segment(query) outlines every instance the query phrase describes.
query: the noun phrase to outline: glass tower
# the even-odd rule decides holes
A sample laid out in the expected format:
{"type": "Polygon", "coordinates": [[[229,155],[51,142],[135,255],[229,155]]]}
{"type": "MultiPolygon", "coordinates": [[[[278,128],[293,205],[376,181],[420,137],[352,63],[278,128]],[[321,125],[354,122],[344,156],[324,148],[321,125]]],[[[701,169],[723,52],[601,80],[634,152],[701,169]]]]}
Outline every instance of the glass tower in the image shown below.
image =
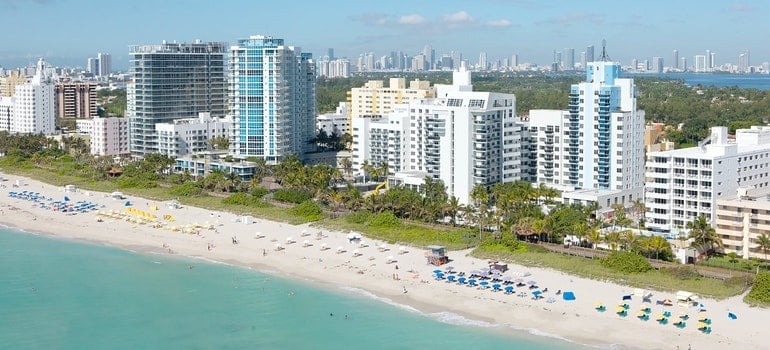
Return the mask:
{"type": "Polygon", "coordinates": [[[127,109],[126,114],[129,124],[129,145],[132,156],[139,157],[158,152],[157,136],[154,124],[170,122],[177,119],[195,117],[201,112],[209,112],[212,117],[224,117],[226,113],[226,87],[225,68],[226,42],[203,42],[197,41],[193,43],[168,43],[164,42],[160,45],[133,45],[129,47],[130,60],[129,71],[132,81],[127,86],[127,109]]]}
{"type": "Polygon", "coordinates": [[[295,154],[301,157],[309,150],[309,141],[315,137],[315,66],[310,53],[302,53],[300,47],[284,46],[284,40],[268,36],[256,35],[239,41],[230,49],[229,78],[229,100],[233,121],[230,146],[231,152],[238,157],[261,157],[271,164],[279,162],[284,155],[295,154]]]}

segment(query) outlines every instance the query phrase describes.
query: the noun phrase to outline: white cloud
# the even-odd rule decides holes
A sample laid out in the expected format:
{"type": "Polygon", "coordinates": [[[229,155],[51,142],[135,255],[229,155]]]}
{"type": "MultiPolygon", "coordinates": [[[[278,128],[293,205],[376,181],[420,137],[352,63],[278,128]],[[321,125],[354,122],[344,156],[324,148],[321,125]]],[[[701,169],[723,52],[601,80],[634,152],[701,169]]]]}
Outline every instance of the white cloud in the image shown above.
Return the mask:
{"type": "Polygon", "coordinates": [[[458,12],[441,16],[441,20],[444,22],[457,24],[464,23],[471,23],[475,22],[475,18],[474,18],[464,11],[460,11],[458,12]]]}
{"type": "Polygon", "coordinates": [[[411,14],[409,15],[402,16],[398,19],[397,23],[401,24],[410,25],[418,25],[427,23],[428,21],[427,19],[418,14],[411,14]]]}
{"type": "Polygon", "coordinates": [[[485,22],[486,26],[500,28],[505,28],[510,27],[512,23],[509,20],[505,19],[501,19],[497,20],[492,20],[485,22]]]}

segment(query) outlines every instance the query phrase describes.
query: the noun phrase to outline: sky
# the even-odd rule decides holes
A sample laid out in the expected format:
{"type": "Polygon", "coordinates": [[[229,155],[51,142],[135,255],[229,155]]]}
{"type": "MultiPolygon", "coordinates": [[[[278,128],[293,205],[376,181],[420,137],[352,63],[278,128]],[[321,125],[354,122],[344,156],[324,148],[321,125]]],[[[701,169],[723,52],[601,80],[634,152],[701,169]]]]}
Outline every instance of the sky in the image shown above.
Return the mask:
{"type": "Polygon", "coordinates": [[[3,34],[0,38],[0,67],[11,68],[33,64],[39,56],[56,66],[85,66],[88,57],[95,57],[97,52],[111,53],[114,70],[126,69],[128,62],[128,44],[159,44],[162,40],[184,42],[196,40],[234,42],[249,35],[262,34],[284,39],[287,45],[297,46],[317,57],[325,55],[328,48],[334,48],[335,56],[355,59],[363,52],[373,52],[376,58],[398,50],[411,55],[419,54],[427,44],[433,47],[438,57],[451,51],[459,51],[472,63],[477,62],[480,51],[486,51],[489,61],[518,54],[520,63],[550,64],[554,52],[574,47],[576,62],[587,45],[594,45],[598,56],[603,38],[607,40],[607,54],[613,60],[628,64],[635,58],[642,60],[661,55],[666,66],[671,64],[672,50],[676,50],[692,64],[694,55],[715,52],[717,65],[727,62],[736,63],[740,53],[750,49],[752,66],[770,60],[770,22],[765,18],[770,11],[770,0],[721,1],[717,0],[649,0],[643,1],[609,0],[401,0],[379,1],[340,0],[248,1],[213,0],[0,0],[3,34]]]}

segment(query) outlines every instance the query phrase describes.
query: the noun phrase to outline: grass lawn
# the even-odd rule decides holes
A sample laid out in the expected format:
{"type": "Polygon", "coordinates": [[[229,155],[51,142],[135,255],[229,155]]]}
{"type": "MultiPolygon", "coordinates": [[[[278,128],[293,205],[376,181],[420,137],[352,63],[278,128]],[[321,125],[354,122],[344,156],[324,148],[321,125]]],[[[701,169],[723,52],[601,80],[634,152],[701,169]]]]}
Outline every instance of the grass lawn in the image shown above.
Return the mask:
{"type": "Polygon", "coordinates": [[[699,295],[722,299],[740,294],[750,285],[742,280],[722,280],[702,277],[680,278],[668,272],[655,270],[649,272],[636,274],[624,274],[604,267],[599,264],[599,260],[594,260],[550,252],[536,246],[528,245],[528,249],[524,252],[510,253],[497,253],[493,254],[477,249],[472,252],[473,256],[485,259],[494,258],[527,266],[549,268],[565,272],[570,274],[597,280],[608,280],[633,287],[669,291],[688,290],[699,295]]]}

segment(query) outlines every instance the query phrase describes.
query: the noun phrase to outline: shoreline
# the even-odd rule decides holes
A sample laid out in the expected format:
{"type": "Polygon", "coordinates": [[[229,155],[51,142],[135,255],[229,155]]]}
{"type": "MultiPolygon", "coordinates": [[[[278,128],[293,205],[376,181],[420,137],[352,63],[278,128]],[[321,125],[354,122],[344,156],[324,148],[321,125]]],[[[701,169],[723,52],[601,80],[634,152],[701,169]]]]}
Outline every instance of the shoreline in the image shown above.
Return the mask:
{"type": "MultiPolygon", "coordinates": [[[[173,214],[174,222],[163,222],[162,229],[105,216],[99,223],[96,212],[68,215],[42,208],[22,199],[9,197],[8,191],[35,191],[59,201],[66,195],[74,202],[81,200],[105,205],[100,211],[125,212],[124,201],[113,200],[104,193],[81,191],[65,194],[62,188],[15,176],[7,176],[12,182],[18,180],[25,184],[18,188],[8,186],[0,191],[0,222],[11,229],[58,238],[71,239],[149,254],[169,255],[222,263],[312,284],[341,289],[383,302],[410,308],[439,322],[453,323],[438,316],[453,314],[467,320],[462,325],[485,323],[503,332],[513,330],[560,341],[601,348],[686,349],[690,343],[693,349],[711,349],[729,347],[761,349],[762,320],[770,314],[765,310],[748,307],[738,296],[721,301],[702,299],[714,321],[712,334],[703,334],[696,329],[697,320],[691,319],[684,329],[636,319],[635,314],[642,302],[636,298],[632,299],[628,317],[618,317],[612,311],[622,295],[634,290],[629,287],[567,275],[558,271],[509,264],[509,273],[532,274],[522,278],[536,280],[540,286],[551,289],[543,295],[555,298],[554,302],[467,287],[434,279],[431,273],[436,267],[426,264],[422,249],[407,247],[404,253],[396,245],[383,252],[379,247],[383,242],[362,238],[368,244],[352,244],[346,238],[347,233],[257,219],[249,224],[235,221],[235,214],[185,206],[179,209],[169,209],[161,202],[129,197],[135,209],[156,214],[159,218],[173,214]],[[165,228],[202,222],[207,221],[191,234],[165,228]],[[574,291],[578,300],[565,302],[553,290],[574,291]],[[611,309],[601,314],[592,308],[598,299],[611,309]],[[737,313],[739,320],[727,320],[727,310],[737,313]],[[397,259],[396,263],[387,263],[388,256],[397,259]],[[331,249],[320,250],[322,243],[331,249]],[[239,244],[231,243],[236,236],[239,244]],[[336,252],[340,246],[345,252],[336,252]]],[[[484,268],[487,262],[466,256],[467,251],[450,251],[451,264],[459,272],[484,268]]],[[[654,292],[653,299],[674,298],[672,293],[654,292]]],[[[694,317],[698,310],[671,307],[673,313],[685,311],[694,317]]],[[[651,305],[653,316],[662,311],[659,306],[651,305]]]]}

